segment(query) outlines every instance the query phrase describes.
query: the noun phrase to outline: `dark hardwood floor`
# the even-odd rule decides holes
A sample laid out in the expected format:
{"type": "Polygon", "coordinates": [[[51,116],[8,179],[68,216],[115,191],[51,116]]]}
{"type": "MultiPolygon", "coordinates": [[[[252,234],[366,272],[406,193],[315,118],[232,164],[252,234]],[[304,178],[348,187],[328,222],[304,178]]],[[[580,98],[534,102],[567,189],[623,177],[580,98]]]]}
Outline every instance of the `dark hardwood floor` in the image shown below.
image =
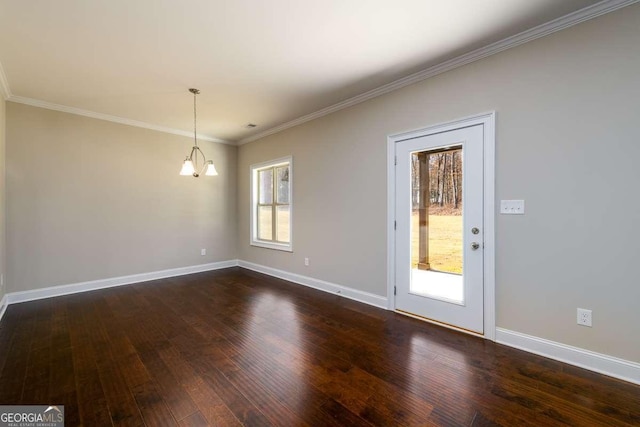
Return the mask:
{"type": "Polygon", "coordinates": [[[149,425],[357,426],[364,425],[390,426],[429,425],[452,426],[640,425],[640,387],[376,308],[237,268],[210,272],[8,306],[0,327],[0,404],[64,404],[67,426],[149,425]]]}

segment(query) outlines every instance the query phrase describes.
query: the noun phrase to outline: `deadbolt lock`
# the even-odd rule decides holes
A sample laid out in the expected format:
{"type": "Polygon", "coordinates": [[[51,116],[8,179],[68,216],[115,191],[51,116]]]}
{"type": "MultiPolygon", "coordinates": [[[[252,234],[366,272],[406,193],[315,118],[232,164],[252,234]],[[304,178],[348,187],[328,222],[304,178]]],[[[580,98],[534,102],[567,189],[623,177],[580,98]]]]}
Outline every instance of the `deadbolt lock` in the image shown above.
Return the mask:
{"type": "Polygon", "coordinates": [[[472,234],[476,235],[479,234],[480,230],[476,227],[473,227],[471,230],[472,234]]]}

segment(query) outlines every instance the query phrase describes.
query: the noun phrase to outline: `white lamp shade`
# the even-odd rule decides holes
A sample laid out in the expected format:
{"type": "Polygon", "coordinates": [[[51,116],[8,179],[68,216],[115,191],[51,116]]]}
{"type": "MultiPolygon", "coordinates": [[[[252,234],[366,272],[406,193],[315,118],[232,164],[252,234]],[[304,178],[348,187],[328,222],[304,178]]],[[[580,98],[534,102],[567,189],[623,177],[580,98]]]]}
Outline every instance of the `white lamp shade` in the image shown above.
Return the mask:
{"type": "Polygon", "coordinates": [[[217,176],[218,174],[218,173],[212,161],[208,161],[206,170],[205,175],[210,176],[217,176]]]}
{"type": "Polygon", "coordinates": [[[180,175],[187,176],[193,175],[195,171],[192,161],[188,159],[184,161],[182,168],[180,172],[180,175]]]}

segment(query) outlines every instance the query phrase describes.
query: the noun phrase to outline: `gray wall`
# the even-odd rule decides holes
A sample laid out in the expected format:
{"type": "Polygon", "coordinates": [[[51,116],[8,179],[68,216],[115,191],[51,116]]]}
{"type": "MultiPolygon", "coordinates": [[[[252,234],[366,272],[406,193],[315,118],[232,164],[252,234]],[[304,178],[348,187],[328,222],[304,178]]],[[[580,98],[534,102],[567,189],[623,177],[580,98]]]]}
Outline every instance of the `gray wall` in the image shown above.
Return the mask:
{"type": "MultiPolygon", "coordinates": [[[[0,274],[3,274],[6,282],[6,233],[5,222],[6,214],[5,191],[5,160],[6,110],[6,102],[0,95],[0,274]]],[[[0,299],[1,301],[6,292],[6,285],[2,284],[0,287],[0,299]]]]}
{"type": "Polygon", "coordinates": [[[7,107],[7,257],[8,291],[13,292],[227,260],[236,259],[236,177],[237,147],[207,142],[201,144],[206,154],[215,161],[219,176],[195,178],[178,176],[182,162],[192,146],[189,138],[8,102],[7,107]],[[207,248],[207,256],[200,256],[200,248],[207,248]]]}
{"type": "Polygon", "coordinates": [[[640,105],[640,5],[635,5],[305,124],[240,147],[238,161],[238,258],[381,295],[386,295],[386,136],[491,110],[497,110],[496,199],[526,199],[526,216],[497,216],[496,270],[497,326],[633,361],[640,362],[640,309],[640,287],[635,264],[640,240],[638,186],[640,181],[638,124],[640,105]],[[291,154],[294,160],[293,195],[294,199],[293,234],[294,254],[249,246],[249,165],[291,154]],[[576,307],[593,309],[593,328],[576,326],[576,307]],[[303,257],[309,257],[312,265],[304,267],[303,257]]]}

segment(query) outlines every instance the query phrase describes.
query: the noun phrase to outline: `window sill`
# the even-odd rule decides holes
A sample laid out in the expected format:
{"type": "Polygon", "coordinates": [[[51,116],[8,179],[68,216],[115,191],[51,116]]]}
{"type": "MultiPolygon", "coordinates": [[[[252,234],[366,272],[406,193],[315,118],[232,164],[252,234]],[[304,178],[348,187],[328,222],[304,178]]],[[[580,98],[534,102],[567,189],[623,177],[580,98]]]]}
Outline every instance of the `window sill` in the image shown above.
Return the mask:
{"type": "Polygon", "coordinates": [[[287,252],[293,252],[292,245],[290,244],[282,244],[270,242],[256,241],[252,240],[250,243],[251,246],[282,251],[287,252]]]}

